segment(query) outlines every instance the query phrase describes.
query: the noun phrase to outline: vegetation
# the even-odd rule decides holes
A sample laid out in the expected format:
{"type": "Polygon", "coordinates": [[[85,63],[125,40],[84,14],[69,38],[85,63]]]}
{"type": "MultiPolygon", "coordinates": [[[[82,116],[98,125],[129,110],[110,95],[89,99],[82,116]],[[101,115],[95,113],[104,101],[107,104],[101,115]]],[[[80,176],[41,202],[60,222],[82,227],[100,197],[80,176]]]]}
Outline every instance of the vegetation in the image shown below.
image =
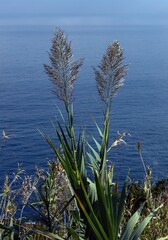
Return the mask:
{"type": "Polygon", "coordinates": [[[110,121],[110,115],[113,96],[123,84],[127,69],[127,65],[123,64],[123,51],[117,41],[108,46],[106,53],[104,55],[98,68],[94,68],[98,92],[103,104],[103,108],[102,113],[104,118],[103,127],[100,127],[94,119],[97,132],[96,137],[91,134],[84,131],[77,136],[74,129],[73,102],[73,85],[82,64],[82,60],[74,61],[71,46],[62,30],[58,29],[55,33],[49,55],[51,65],[44,65],[47,74],[54,85],[54,91],[57,96],[64,104],[66,115],[65,117],[59,109],[61,121],[57,121],[53,126],[57,137],[56,143],[48,136],[41,133],[52,149],[54,154],[54,159],[48,163],[48,170],[42,170],[36,169],[34,176],[29,176],[18,167],[18,170],[10,182],[7,176],[3,188],[1,195],[0,210],[1,210],[0,217],[1,239],[67,239],[110,240],[167,239],[168,231],[166,224],[168,204],[168,195],[167,180],[158,183],[154,186],[151,181],[151,170],[145,166],[142,156],[140,143],[137,143],[137,148],[143,164],[145,172],[145,178],[143,184],[130,181],[129,177],[126,178],[121,190],[118,189],[119,182],[113,180],[114,171],[114,167],[111,162],[107,160],[111,149],[124,141],[123,138],[129,133],[125,132],[120,134],[114,143],[109,144],[110,121]],[[88,133],[90,141],[85,138],[88,133]]]}

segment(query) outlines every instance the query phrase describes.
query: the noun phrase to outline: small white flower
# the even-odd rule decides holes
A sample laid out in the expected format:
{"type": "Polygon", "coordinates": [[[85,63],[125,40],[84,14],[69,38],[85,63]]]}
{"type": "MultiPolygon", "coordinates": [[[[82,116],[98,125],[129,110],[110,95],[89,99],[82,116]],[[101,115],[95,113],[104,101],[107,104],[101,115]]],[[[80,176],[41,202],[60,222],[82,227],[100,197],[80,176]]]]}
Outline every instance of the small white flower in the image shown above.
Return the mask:
{"type": "Polygon", "coordinates": [[[9,137],[3,129],[2,134],[3,139],[9,139],[9,137]]]}
{"type": "Polygon", "coordinates": [[[10,139],[13,135],[14,137],[14,134],[10,134],[8,135],[5,130],[2,130],[2,138],[5,139],[10,139]]]}
{"type": "Polygon", "coordinates": [[[121,144],[122,143],[124,143],[126,146],[127,144],[123,139],[123,137],[128,136],[126,135],[131,136],[127,131],[126,133],[126,131],[121,134],[120,134],[119,130],[117,133],[118,135],[116,139],[111,145],[110,147],[107,151],[108,153],[111,149],[111,148],[115,147],[121,144]]]}

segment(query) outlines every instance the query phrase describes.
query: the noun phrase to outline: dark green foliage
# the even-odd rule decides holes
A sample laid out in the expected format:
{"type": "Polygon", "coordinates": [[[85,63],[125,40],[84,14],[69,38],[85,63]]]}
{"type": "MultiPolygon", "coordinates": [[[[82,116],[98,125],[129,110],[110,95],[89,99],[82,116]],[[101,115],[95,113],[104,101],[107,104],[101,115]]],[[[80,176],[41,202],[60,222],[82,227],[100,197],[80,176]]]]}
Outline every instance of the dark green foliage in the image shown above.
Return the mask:
{"type": "Polygon", "coordinates": [[[156,198],[159,196],[161,196],[159,195],[165,192],[165,191],[168,187],[168,179],[161,179],[163,180],[159,180],[155,185],[153,185],[151,189],[153,197],[156,198]]]}

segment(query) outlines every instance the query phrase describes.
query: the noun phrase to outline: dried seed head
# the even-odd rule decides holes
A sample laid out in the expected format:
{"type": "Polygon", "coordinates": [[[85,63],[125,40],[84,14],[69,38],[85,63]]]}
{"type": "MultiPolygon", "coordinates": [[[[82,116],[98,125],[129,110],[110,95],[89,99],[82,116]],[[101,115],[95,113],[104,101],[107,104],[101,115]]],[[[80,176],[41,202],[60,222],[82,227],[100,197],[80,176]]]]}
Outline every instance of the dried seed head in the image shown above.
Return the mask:
{"type": "Polygon", "coordinates": [[[32,191],[32,180],[30,176],[25,176],[25,177],[22,184],[22,192],[21,190],[22,198],[22,202],[24,205],[27,204],[28,199],[32,191]]]}
{"type": "Polygon", "coordinates": [[[123,65],[123,51],[120,47],[118,41],[114,41],[114,43],[108,46],[106,53],[103,56],[100,65],[98,66],[98,70],[94,68],[95,74],[96,76],[97,88],[102,100],[107,103],[121,86],[123,85],[125,74],[126,76],[127,65],[123,65]]]}
{"type": "Polygon", "coordinates": [[[6,193],[9,191],[9,179],[7,175],[5,178],[5,181],[3,187],[3,192],[6,193]]]}
{"type": "Polygon", "coordinates": [[[45,65],[44,64],[45,71],[48,75],[50,79],[54,84],[55,88],[54,92],[60,100],[62,100],[67,103],[68,103],[72,102],[73,84],[76,79],[77,79],[77,75],[82,64],[82,60],[79,60],[75,62],[73,56],[71,49],[71,43],[68,43],[67,38],[64,34],[62,30],[58,29],[57,29],[55,33],[54,37],[52,40],[52,44],[49,55],[51,66],[45,65]]]}

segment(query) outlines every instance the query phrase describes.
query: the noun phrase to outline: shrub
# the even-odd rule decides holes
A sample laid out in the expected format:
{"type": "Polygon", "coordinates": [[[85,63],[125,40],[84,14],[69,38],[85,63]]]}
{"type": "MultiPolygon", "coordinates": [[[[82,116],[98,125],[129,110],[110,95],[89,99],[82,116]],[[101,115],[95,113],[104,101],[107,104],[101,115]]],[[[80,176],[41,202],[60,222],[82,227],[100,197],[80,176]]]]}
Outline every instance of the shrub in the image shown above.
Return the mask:
{"type": "MultiPolygon", "coordinates": [[[[108,153],[115,144],[109,145],[110,114],[112,101],[114,95],[123,84],[127,69],[127,65],[123,64],[123,51],[117,41],[108,46],[106,53],[103,56],[98,69],[94,68],[99,95],[104,104],[103,117],[104,115],[103,129],[100,129],[95,120],[95,124],[101,141],[90,134],[92,140],[95,144],[94,148],[85,138],[85,133],[80,134],[77,141],[73,124],[74,119],[73,114],[73,106],[72,95],[73,83],[76,79],[79,68],[82,62],[74,62],[70,44],[64,34],[61,30],[57,30],[55,36],[52,41],[52,46],[49,54],[51,66],[45,65],[46,72],[54,84],[56,90],[55,92],[58,98],[64,102],[65,108],[68,118],[68,122],[65,121],[63,127],[58,120],[55,129],[60,148],[56,147],[50,137],[43,135],[53,150],[57,158],[60,162],[68,177],[73,194],[75,198],[77,214],[81,229],[77,231],[73,229],[72,225],[68,226],[69,233],[76,239],[126,239],[138,239],[142,232],[157,210],[154,210],[137,226],[144,203],[143,203],[123,227],[121,223],[123,215],[126,197],[127,179],[122,188],[121,194],[118,193],[117,183],[113,183],[113,166],[107,164],[108,153]],[[92,171],[92,177],[88,172],[88,158],[90,162],[89,165],[92,171]]],[[[123,140],[121,135],[117,143],[123,140]]]]}

